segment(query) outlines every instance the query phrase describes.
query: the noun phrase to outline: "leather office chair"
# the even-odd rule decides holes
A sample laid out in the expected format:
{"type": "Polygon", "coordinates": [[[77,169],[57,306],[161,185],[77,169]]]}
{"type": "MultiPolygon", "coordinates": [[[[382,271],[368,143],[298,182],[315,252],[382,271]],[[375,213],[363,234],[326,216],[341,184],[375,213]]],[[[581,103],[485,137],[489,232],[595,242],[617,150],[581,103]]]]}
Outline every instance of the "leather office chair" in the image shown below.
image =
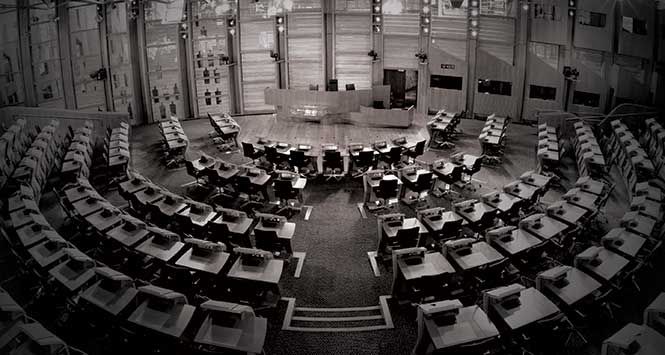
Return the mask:
{"type": "Polygon", "coordinates": [[[380,158],[380,161],[385,163],[388,165],[388,169],[394,169],[400,162],[402,158],[402,148],[397,146],[395,147],[391,147],[390,151],[386,154],[381,154],[379,160],[380,158]]]}
{"type": "Polygon", "coordinates": [[[281,214],[287,211],[289,216],[294,213],[300,212],[300,207],[296,206],[301,199],[300,192],[299,190],[293,188],[291,180],[283,179],[276,179],[274,182],[273,188],[275,196],[278,200],[280,208],[275,214],[281,214]]]}
{"type": "Polygon", "coordinates": [[[422,141],[417,142],[415,146],[411,148],[410,148],[402,153],[408,158],[406,163],[410,164],[414,162],[417,158],[418,157],[424,154],[426,144],[426,140],[422,140],[422,141]]]}
{"type": "Polygon", "coordinates": [[[395,250],[414,247],[418,246],[419,238],[419,233],[420,229],[417,225],[413,227],[404,229],[399,229],[396,235],[387,247],[391,250],[395,250]]]}
{"type": "Polygon", "coordinates": [[[389,205],[393,199],[397,199],[399,193],[398,180],[394,179],[387,180],[383,179],[379,182],[379,186],[374,191],[376,197],[383,200],[385,206],[389,205]]]}
{"type": "Polygon", "coordinates": [[[354,169],[354,177],[361,176],[365,171],[375,167],[376,165],[375,156],[373,151],[363,151],[365,150],[359,152],[357,156],[352,157],[352,161],[354,169]]]}
{"type": "Polygon", "coordinates": [[[339,180],[343,175],[344,168],[343,165],[343,159],[340,152],[336,150],[328,150],[324,151],[324,155],[322,164],[323,170],[323,174],[327,179],[334,178],[339,180]]]}
{"type": "Polygon", "coordinates": [[[179,290],[182,292],[186,292],[192,289],[194,281],[194,279],[188,268],[173,265],[166,263],[164,263],[161,268],[158,280],[160,286],[168,289],[179,290]]]}
{"type": "Polygon", "coordinates": [[[286,244],[280,241],[276,231],[272,230],[267,231],[259,229],[254,229],[256,246],[258,249],[265,250],[271,252],[277,256],[285,252],[289,255],[292,254],[291,248],[286,244]]]}
{"type": "Polygon", "coordinates": [[[255,149],[252,143],[244,142],[240,144],[242,145],[243,155],[244,156],[251,159],[253,163],[254,162],[263,156],[263,153],[259,151],[255,150],[255,149]]]}
{"type": "Polygon", "coordinates": [[[452,190],[452,185],[462,180],[462,176],[464,168],[462,165],[454,164],[449,162],[448,168],[443,175],[438,175],[439,180],[445,184],[442,190],[439,186],[435,187],[439,190],[439,197],[443,197],[449,199],[449,195],[458,194],[452,190]]]}
{"type": "Polygon", "coordinates": [[[310,158],[305,156],[305,152],[300,150],[291,150],[289,157],[289,163],[291,167],[299,173],[306,176],[313,172],[312,162],[310,158]]]}

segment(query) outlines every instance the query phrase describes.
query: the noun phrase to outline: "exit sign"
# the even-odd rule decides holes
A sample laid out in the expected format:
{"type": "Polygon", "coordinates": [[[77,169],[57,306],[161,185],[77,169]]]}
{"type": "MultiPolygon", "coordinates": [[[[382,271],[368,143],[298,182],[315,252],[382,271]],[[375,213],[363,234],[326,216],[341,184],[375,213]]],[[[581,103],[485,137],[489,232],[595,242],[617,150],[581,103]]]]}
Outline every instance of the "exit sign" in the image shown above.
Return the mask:
{"type": "Polygon", "coordinates": [[[453,64],[441,64],[441,69],[455,69],[455,65],[453,64]]]}

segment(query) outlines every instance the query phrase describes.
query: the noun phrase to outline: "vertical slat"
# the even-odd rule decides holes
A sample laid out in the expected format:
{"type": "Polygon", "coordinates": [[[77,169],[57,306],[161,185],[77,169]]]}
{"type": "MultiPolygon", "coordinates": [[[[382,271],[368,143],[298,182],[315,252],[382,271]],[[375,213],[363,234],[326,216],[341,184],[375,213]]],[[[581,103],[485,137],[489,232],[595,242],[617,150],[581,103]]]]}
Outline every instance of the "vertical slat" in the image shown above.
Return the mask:
{"type": "Polygon", "coordinates": [[[323,22],[322,21],[322,14],[318,12],[312,13],[303,13],[299,12],[288,15],[288,20],[287,35],[289,75],[289,88],[294,89],[307,89],[310,84],[323,86],[324,71],[322,59],[323,46],[322,37],[323,22]]]}
{"type": "Polygon", "coordinates": [[[371,25],[369,16],[357,15],[336,14],[335,19],[335,75],[338,80],[339,87],[345,87],[345,85],[353,83],[357,89],[367,89],[371,88],[371,58],[367,54],[371,49],[371,25]]]}

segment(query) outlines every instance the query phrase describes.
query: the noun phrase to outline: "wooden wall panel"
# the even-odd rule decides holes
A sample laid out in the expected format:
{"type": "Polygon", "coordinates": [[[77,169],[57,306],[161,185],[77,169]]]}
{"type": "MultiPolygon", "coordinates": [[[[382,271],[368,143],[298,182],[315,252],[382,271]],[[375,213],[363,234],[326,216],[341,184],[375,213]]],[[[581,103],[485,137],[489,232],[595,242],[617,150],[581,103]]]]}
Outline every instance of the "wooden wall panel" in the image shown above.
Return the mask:
{"type": "Polygon", "coordinates": [[[411,14],[389,15],[387,14],[383,16],[383,31],[384,35],[411,35],[418,36],[420,31],[420,18],[418,14],[411,14]]]}
{"type": "MultiPolygon", "coordinates": [[[[658,30],[658,35],[656,39],[658,42],[658,61],[665,61],[665,10],[658,10],[658,22],[660,26],[658,30]]],[[[665,3],[661,6],[665,7],[665,3]]]]}
{"type": "Polygon", "coordinates": [[[431,24],[432,37],[465,40],[467,37],[468,25],[466,17],[461,18],[449,17],[432,17],[431,24]]]}
{"type": "Polygon", "coordinates": [[[353,83],[357,89],[367,89],[371,88],[371,58],[366,54],[372,49],[371,40],[371,25],[369,15],[353,15],[335,14],[334,66],[334,75],[338,82],[338,86],[341,88],[348,84],[353,83]]]}
{"type": "Polygon", "coordinates": [[[512,46],[503,46],[503,49],[497,50],[500,46],[492,44],[490,47],[481,43],[477,50],[476,80],[484,79],[506,81],[512,83],[512,90],[510,96],[501,95],[483,94],[477,92],[477,83],[474,83],[475,96],[474,101],[474,113],[481,115],[488,115],[494,113],[501,115],[507,115],[513,117],[517,117],[518,104],[517,100],[522,100],[522,93],[516,93],[515,76],[515,68],[511,63],[507,63],[505,57],[509,50],[512,50],[512,46]]]}
{"type": "Polygon", "coordinates": [[[431,75],[445,75],[462,77],[463,82],[462,86],[462,90],[455,90],[436,88],[430,88],[429,97],[429,110],[437,110],[444,108],[454,111],[463,111],[466,105],[467,71],[466,53],[467,49],[467,42],[465,41],[434,39],[429,50],[429,66],[431,75]],[[455,65],[454,69],[450,69],[450,64],[455,65]],[[445,65],[445,69],[441,66],[445,65]]]}
{"type": "Polygon", "coordinates": [[[535,0],[530,7],[531,24],[530,31],[531,40],[537,42],[565,45],[567,41],[568,26],[570,19],[567,13],[568,7],[568,0],[535,0]],[[542,7],[544,13],[540,13],[542,7]],[[538,16],[536,13],[538,10],[538,16]]]}
{"type": "Polygon", "coordinates": [[[577,22],[575,25],[575,31],[573,43],[575,47],[591,49],[608,52],[612,51],[614,34],[615,20],[615,8],[616,0],[586,0],[577,2],[577,22]],[[589,11],[606,14],[606,24],[604,28],[583,25],[579,24],[580,15],[585,11],[589,11]]]}
{"type": "Polygon", "coordinates": [[[571,60],[571,66],[578,68],[580,74],[578,80],[575,84],[575,90],[598,94],[600,95],[600,102],[599,107],[591,107],[578,105],[574,105],[571,98],[570,107],[570,111],[577,112],[603,112],[604,110],[609,88],[610,88],[608,77],[605,73],[606,61],[602,52],[581,50],[577,48],[573,53],[571,60]]]}
{"type": "Polygon", "coordinates": [[[245,112],[272,110],[273,106],[265,104],[264,95],[264,89],[267,87],[276,87],[276,66],[274,61],[270,56],[270,51],[275,49],[274,36],[274,22],[272,18],[271,19],[240,22],[241,44],[242,87],[243,101],[243,105],[245,112]]]}
{"type": "Polygon", "coordinates": [[[524,101],[523,118],[527,120],[533,120],[536,112],[543,109],[554,110],[561,110],[563,107],[564,86],[563,77],[558,69],[558,65],[554,68],[552,64],[545,61],[533,53],[529,52],[528,57],[527,80],[524,96],[524,101]],[[556,89],[556,96],[554,101],[530,98],[530,85],[537,85],[541,86],[552,87],[556,89]]]}
{"type": "Polygon", "coordinates": [[[323,86],[324,82],[323,51],[323,39],[322,35],[323,27],[323,20],[321,12],[305,13],[298,12],[288,16],[288,22],[287,31],[289,88],[300,89],[306,89],[312,84],[323,86]]]}
{"type": "Polygon", "coordinates": [[[617,29],[618,34],[617,53],[627,55],[651,59],[653,51],[653,45],[656,33],[654,12],[656,11],[655,2],[651,1],[637,0],[623,0],[619,2],[619,26],[623,26],[623,22],[624,17],[638,19],[646,21],[646,35],[633,34],[621,28],[617,29]]]}
{"type": "Polygon", "coordinates": [[[479,22],[479,33],[478,38],[480,42],[485,42],[508,43],[513,44],[515,40],[515,19],[503,17],[480,17],[479,22]]]}
{"type": "Polygon", "coordinates": [[[384,38],[384,68],[389,69],[417,69],[418,65],[418,60],[415,54],[419,52],[418,36],[385,36],[384,38]]]}

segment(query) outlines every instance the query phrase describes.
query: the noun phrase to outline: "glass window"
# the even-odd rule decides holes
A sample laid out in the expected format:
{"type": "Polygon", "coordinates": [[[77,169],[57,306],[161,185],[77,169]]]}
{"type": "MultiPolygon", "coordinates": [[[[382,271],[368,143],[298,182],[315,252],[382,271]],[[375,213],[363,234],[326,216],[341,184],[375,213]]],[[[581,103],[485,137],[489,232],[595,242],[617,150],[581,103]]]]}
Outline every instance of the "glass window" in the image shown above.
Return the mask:
{"type": "Polygon", "coordinates": [[[553,21],[560,21],[561,18],[558,7],[552,4],[548,3],[545,4],[541,3],[534,3],[533,6],[533,17],[537,19],[543,19],[553,21]]]}
{"type": "Polygon", "coordinates": [[[430,82],[430,87],[437,88],[455,90],[462,90],[463,82],[463,78],[457,76],[435,75],[431,75],[430,82]]]}
{"type": "Polygon", "coordinates": [[[20,55],[17,16],[16,11],[9,11],[0,13],[0,106],[15,105],[23,103],[24,99],[22,73],[20,67],[20,55]]]}
{"type": "Polygon", "coordinates": [[[600,13],[582,10],[578,10],[577,13],[578,19],[578,23],[583,25],[602,28],[606,26],[606,16],[604,13],[600,13]]]}
{"type": "Polygon", "coordinates": [[[480,0],[480,15],[508,16],[510,10],[511,4],[511,0],[480,0]]]}
{"type": "Polygon", "coordinates": [[[586,106],[593,107],[600,107],[600,95],[598,94],[580,91],[575,90],[573,96],[573,104],[586,106]]]}
{"type": "Polygon", "coordinates": [[[510,82],[494,80],[484,79],[478,79],[478,93],[498,95],[511,96],[512,92],[512,83],[510,82]]]}
{"type": "Polygon", "coordinates": [[[338,0],[335,2],[336,6],[336,11],[341,12],[370,12],[370,0],[338,0]]]}
{"type": "Polygon", "coordinates": [[[432,3],[432,16],[438,17],[447,16],[462,17],[466,17],[467,15],[468,2],[465,0],[433,0],[432,3]]]}
{"type": "Polygon", "coordinates": [[[647,35],[647,26],[646,21],[639,19],[624,16],[622,19],[622,30],[631,33],[639,35],[647,35]]]}
{"type": "Polygon", "coordinates": [[[559,51],[559,46],[557,45],[542,43],[534,42],[530,42],[530,52],[536,56],[551,67],[556,70],[558,69],[559,51]]]}
{"type": "Polygon", "coordinates": [[[543,86],[534,85],[530,85],[529,98],[534,99],[549,100],[553,101],[556,100],[556,88],[543,86]]]}
{"type": "Polygon", "coordinates": [[[132,118],[133,112],[132,104],[133,96],[133,78],[131,65],[127,11],[125,3],[114,3],[106,7],[107,38],[108,54],[110,67],[109,70],[109,80],[111,80],[111,93],[113,101],[113,110],[117,112],[128,112],[132,118]]]}
{"type": "Polygon", "coordinates": [[[383,14],[397,15],[402,14],[409,13],[414,14],[412,13],[418,14],[420,11],[420,0],[383,0],[382,6],[382,10],[383,14]]]}

